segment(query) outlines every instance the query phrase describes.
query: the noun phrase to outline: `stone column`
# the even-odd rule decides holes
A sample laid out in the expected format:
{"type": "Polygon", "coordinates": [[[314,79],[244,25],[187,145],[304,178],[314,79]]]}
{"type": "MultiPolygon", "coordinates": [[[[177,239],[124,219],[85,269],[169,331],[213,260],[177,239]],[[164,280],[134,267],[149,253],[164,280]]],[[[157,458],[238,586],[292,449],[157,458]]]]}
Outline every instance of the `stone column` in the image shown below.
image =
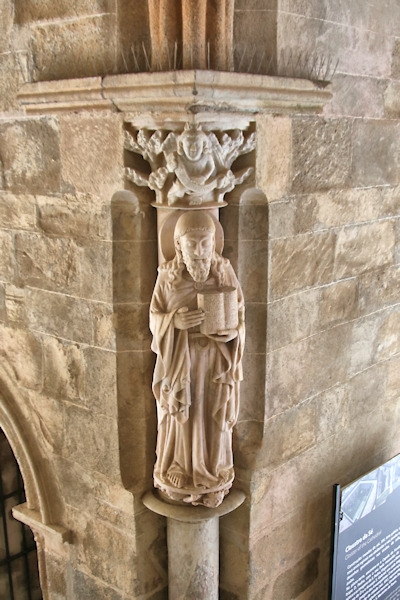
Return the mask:
{"type": "Polygon", "coordinates": [[[169,600],[218,600],[219,594],[219,518],[233,511],[243,503],[245,496],[241,490],[232,490],[219,507],[212,509],[201,506],[185,506],[167,503],[159,498],[156,491],[148,491],[143,498],[143,502],[147,508],[158,514],[167,517],[167,525],[169,600]]]}

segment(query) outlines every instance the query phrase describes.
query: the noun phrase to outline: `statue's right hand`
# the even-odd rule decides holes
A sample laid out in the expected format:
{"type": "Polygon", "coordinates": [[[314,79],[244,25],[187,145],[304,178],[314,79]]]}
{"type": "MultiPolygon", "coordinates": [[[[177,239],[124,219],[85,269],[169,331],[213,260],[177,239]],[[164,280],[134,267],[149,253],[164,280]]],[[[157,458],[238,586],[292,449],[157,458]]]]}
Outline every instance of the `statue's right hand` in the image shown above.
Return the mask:
{"type": "Polygon", "coordinates": [[[205,315],[203,311],[199,309],[189,311],[188,307],[182,307],[175,313],[174,318],[174,327],[181,330],[186,330],[193,327],[200,325],[204,319],[205,315]]]}

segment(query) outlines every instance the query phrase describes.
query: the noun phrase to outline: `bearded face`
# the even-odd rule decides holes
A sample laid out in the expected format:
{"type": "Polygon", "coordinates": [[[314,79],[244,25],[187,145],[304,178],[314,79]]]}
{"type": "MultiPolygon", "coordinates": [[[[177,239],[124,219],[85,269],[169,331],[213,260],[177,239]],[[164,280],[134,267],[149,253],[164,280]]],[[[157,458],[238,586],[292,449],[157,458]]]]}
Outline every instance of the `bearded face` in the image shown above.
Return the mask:
{"type": "Polygon", "coordinates": [[[179,238],[179,246],[181,250],[183,259],[187,270],[195,282],[200,283],[204,283],[207,279],[209,275],[214,245],[214,234],[208,231],[194,230],[187,233],[179,238]]]}

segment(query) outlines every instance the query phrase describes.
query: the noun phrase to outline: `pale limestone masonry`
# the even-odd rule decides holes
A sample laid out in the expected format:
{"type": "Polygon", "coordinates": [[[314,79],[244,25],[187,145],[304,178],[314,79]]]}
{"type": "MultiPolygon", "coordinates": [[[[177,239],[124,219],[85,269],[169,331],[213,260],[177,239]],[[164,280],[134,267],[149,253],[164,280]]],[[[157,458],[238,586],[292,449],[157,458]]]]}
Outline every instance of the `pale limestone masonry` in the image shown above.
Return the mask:
{"type": "Polygon", "coordinates": [[[151,44],[147,1],[0,0],[0,423],[22,468],[28,503],[14,511],[36,534],[44,598],[52,600],[165,600],[167,585],[165,521],[143,506],[141,496],[151,488],[157,425],[151,379],[154,365],[148,321],[148,308],[157,270],[157,225],[150,190],[140,191],[125,179],[124,128],[161,127],[181,105],[181,124],[194,114],[198,122],[244,127],[256,132],[256,150],[239,167],[255,166],[253,178],[225,197],[229,205],[221,211],[226,255],[236,271],[245,296],[247,337],[240,414],[234,437],[236,486],[247,494],[244,504],[221,520],[221,600],[319,600],[328,596],[331,493],[334,482],[344,485],[399,453],[400,327],[400,5],[398,1],[235,0],[233,43],[236,67],[246,42],[276,57],[281,75],[285,71],[285,53],[314,53],[340,59],[337,73],[328,89],[300,80],[202,71],[158,73],[160,111],[154,111],[153,75],[131,76],[136,67],[131,45],[151,44]]]}

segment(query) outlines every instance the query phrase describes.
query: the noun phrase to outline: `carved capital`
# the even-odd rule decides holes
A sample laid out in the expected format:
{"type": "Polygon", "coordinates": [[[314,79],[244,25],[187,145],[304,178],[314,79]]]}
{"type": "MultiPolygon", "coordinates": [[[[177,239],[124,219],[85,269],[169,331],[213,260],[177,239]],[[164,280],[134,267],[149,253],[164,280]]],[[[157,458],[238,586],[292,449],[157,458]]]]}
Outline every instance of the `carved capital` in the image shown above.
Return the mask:
{"type": "Polygon", "coordinates": [[[149,164],[152,172],[148,175],[132,168],[126,168],[127,177],[137,185],[148,187],[156,193],[156,204],[180,208],[221,206],[224,202],[224,195],[250,176],[253,167],[236,170],[232,169],[233,163],[239,156],[251,152],[255,147],[255,133],[246,135],[239,129],[229,133],[217,133],[204,131],[201,125],[191,125],[187,123],[181,133],[171,132],[140,130],[134,135],[126,132],[125,149],[141,155],[149,164]]]}

